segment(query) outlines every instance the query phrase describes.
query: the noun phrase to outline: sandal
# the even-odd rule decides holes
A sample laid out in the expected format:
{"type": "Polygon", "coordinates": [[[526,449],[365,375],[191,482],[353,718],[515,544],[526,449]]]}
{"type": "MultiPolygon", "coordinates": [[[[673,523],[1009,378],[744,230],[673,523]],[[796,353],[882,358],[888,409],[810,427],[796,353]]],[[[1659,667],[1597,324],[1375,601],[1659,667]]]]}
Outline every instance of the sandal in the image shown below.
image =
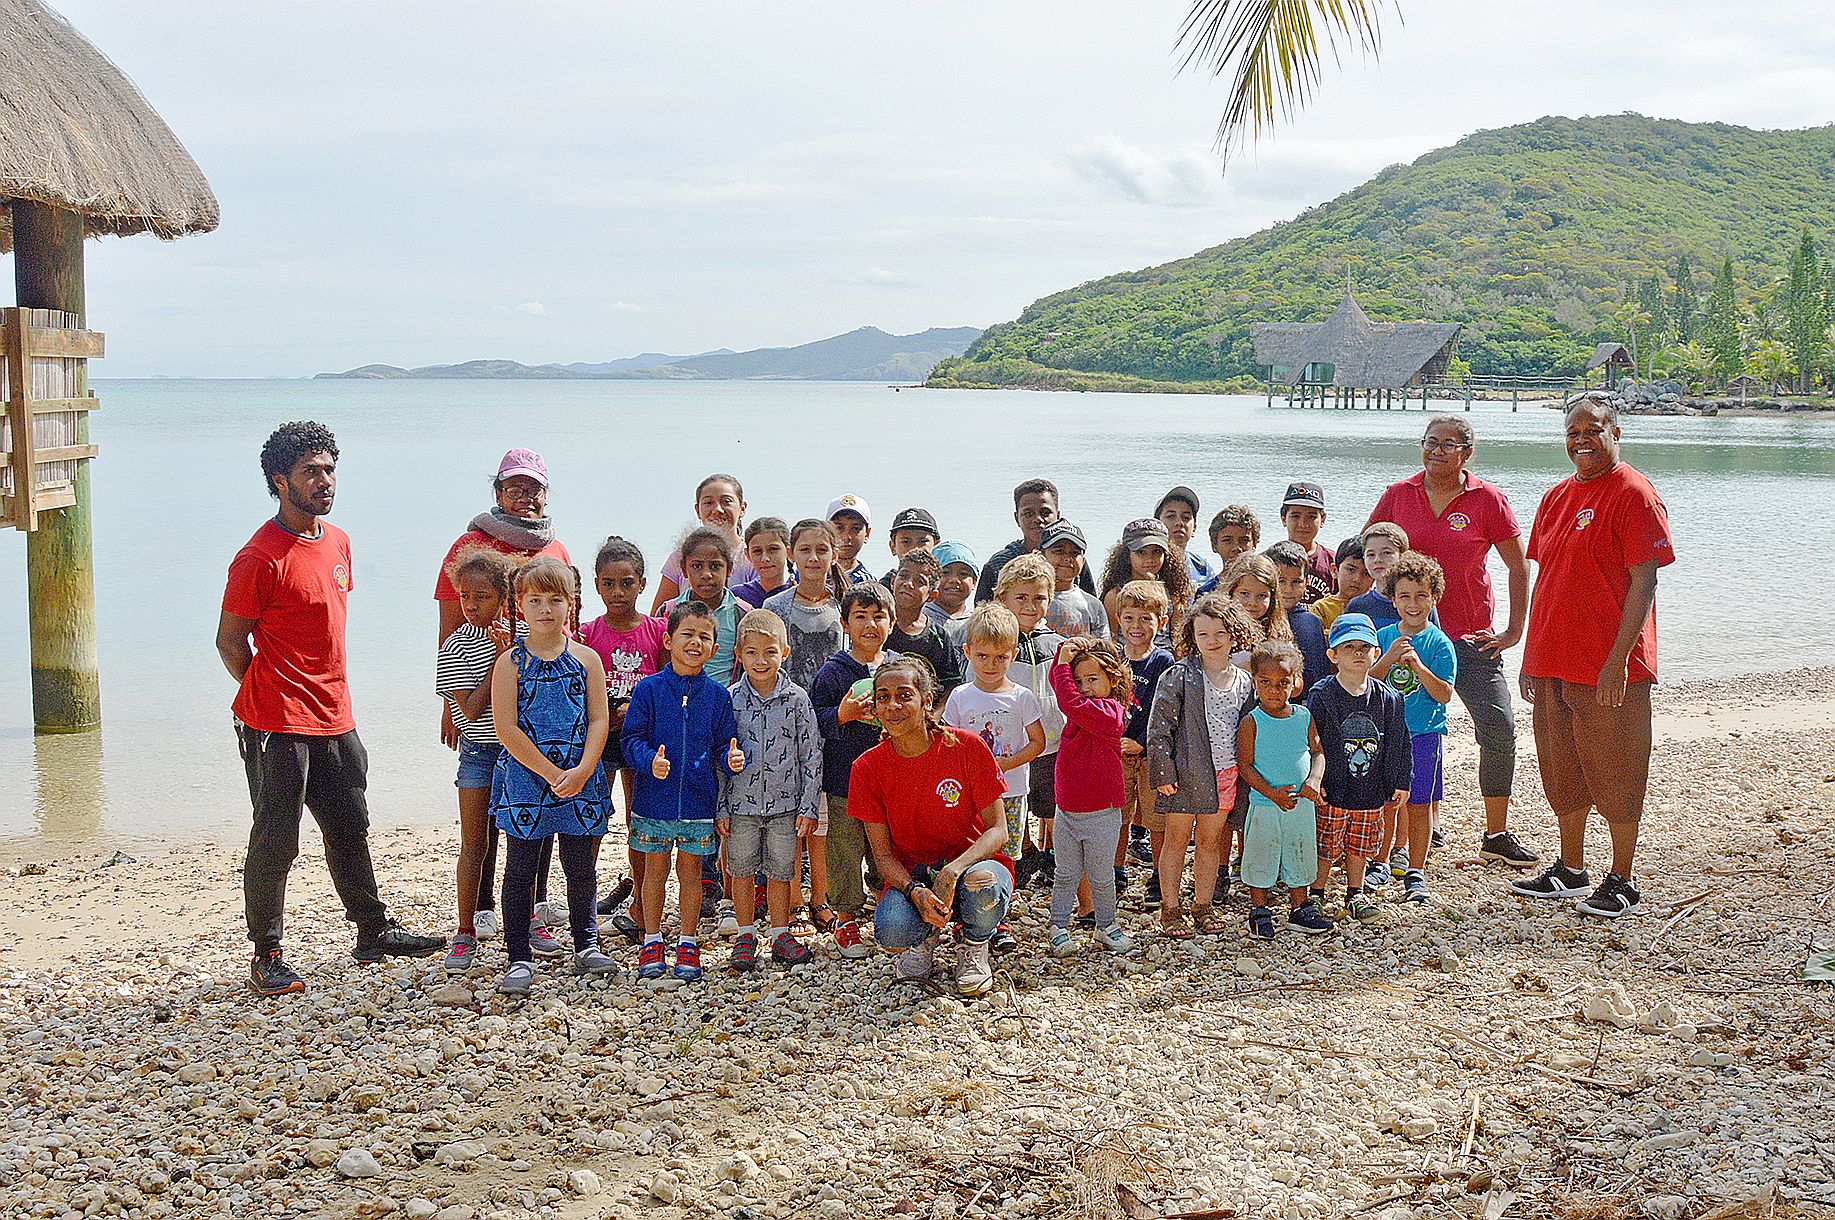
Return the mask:
{"type": "Polygon", "coordinates": [[[831,933],[840,921],[838,914],[825,901],[809,907],[809,915],[810,921],[815,931],[821,933],[831,933]]]}
{"type": "Polygon", "coordinates": [[[810,905],[804,904],[796,906],[792,909],[788,926],[791,931],[799,936],[809,936],[814,934],[816,929],[812,919],[812,911],[810,905]]]}
{"type": "Polygon", "coordinates": [[[1214,906],[1208,904],[1193,908],[1193,922],[1198,933],[1204,935],[1217,935],[1227,930],[1227,922],[1214,906]]]}
{"type": "Polygon", "coordinates": [[[1161,934],[1172,939],[1190,939],[1193,935],[1192,927],[1185,921],[1182,911],[1176,908],[1161,910],[1161,934]]]}

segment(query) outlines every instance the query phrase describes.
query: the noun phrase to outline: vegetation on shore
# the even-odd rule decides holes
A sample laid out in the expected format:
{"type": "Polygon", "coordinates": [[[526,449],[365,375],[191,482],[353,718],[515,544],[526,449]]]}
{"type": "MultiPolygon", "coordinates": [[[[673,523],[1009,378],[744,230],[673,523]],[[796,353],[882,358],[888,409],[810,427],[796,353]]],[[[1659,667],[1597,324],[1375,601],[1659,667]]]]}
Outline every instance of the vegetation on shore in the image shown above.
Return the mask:
{"type": "Polygon", "coordinates": [[[1807,364],[1812,379],[1828,373],[1835,268],[1822,262],[1805,236],[1835,213],[1835,127],[1780,132],[1627,116],[1557,118],[1477,133],[1407,164],[1390,167],[1355,189],[1286,222],[1171,263],[1100,279],[1035,301],[1016,320],[991,327],[958,359],[938,362],[932,385],[1049,385],[1099,374],[1180,386],[1257,375],[1248,331],[1254,321],[1323,321],[1351,286],[1375,320],[1439,320],[1465,323],[1460,355],[1476,375],[1545,375],[1578,373],[1600,341],[1636,342],[1640,373],[1680,371],[1693,352],[1657,359],[1694,343],[1716,357],[1704,375],[1710,382],[1791,356],[1783,378],[1807,364]]]}

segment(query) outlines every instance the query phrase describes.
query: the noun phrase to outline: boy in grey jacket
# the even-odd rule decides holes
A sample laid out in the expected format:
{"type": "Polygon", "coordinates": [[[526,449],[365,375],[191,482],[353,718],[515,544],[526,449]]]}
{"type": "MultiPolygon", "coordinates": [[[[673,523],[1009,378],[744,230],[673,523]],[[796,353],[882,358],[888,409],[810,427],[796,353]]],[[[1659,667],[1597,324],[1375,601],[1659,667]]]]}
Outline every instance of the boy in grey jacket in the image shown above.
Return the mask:
{"type": "Polygon", "coordinates": [[[801,838],[814,830],[821,805],[822,743],[818,722],[808,695],[780,672],[790,650],[785,622],[771,611],[753,610],[738,623],[736,649],[742,677],[729,688],[739,735],[729,745],[731,774],[724,778],[716,824],[725,842],[725,866],[740,928],[728,968],[740,973],[757,969],[755,877],[762,872],[765,879],[772,961],[787,967],[810,961],[813,953],[789,931],[790,887],[801,838]]]}

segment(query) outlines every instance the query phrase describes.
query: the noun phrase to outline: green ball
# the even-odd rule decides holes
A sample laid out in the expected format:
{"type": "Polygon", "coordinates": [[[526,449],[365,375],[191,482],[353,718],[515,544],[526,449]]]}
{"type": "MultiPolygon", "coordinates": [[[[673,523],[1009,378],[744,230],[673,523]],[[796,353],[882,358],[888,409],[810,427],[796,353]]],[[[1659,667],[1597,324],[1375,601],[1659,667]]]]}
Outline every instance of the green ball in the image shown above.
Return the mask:
{"type": "MultiPolygon", "coordinates": [[[[870,675],[859,679],[850,687],[850,696],[867,698],[870,707],[873,694],[873,679],[870,675]]],[[[864,722],[876,727],[882,727],[876,717],[870,715],[864,722]]]]}

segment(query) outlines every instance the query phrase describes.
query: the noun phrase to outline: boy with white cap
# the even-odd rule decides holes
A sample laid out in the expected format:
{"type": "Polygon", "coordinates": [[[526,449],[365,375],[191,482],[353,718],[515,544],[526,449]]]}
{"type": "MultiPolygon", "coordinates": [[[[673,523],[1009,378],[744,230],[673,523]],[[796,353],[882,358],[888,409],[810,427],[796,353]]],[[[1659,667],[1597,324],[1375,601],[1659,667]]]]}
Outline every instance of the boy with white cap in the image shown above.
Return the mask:
{"type": "Polygon", "coordinates": [[[830,502],[826,515],[837,534],[837,561],[845,573],[850,585],[859,585],[875,579],[859,557],[871,533],[871,517],[869,505],[864,499],[851,493],[845,493],[830,502]]]}

